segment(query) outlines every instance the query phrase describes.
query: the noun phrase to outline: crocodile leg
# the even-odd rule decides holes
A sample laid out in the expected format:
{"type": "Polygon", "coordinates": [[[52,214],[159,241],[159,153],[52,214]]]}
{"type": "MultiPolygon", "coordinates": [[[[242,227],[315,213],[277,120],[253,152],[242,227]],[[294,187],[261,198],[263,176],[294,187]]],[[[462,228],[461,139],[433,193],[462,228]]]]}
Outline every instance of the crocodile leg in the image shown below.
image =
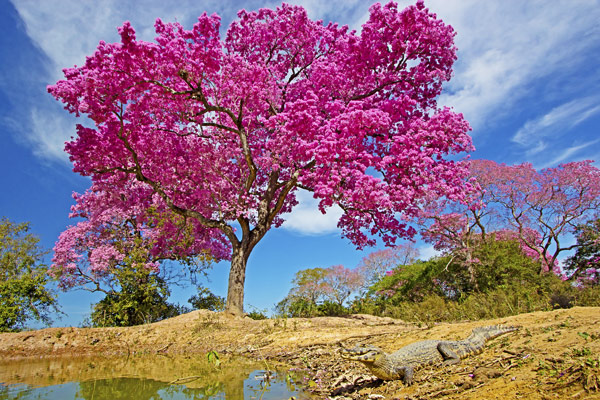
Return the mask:
{"type": "Polygon", "coordinates": [[[458,354],[453,350],[448,342],[440,342],[437,347],[438,350],[444,359],[443,364],[446,365],[452,365],[460,363],[460,358],[458,354]]]}
{"type": "Polygon", "coordinates": [[[399,367],[395,368],[395,372],[401,376],[402,376],[403,383],[407,385],[411,385],[413,383],[414,369],[413,367],[409,366],[401,366],[403,367],[399,367]]]}

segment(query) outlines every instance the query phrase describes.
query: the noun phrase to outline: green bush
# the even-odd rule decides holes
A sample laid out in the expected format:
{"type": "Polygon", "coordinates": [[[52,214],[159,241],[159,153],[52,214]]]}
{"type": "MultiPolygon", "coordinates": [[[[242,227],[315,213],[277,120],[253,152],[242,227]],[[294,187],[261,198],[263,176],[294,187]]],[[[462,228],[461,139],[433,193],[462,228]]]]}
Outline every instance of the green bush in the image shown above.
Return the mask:
{"type": "Polygon", "coordinates": [[[198,293],[189,298],[188,301],[194,309],[206,309],[212,311],[220,312],[225,310],[226,303],[224,298],[220,296],[215,295],[207,288],[201,287],[197,287],[198,293]]]}
{"type": "Polygon", "coordinates": [[[318,314],[316,315],[323,316],[341,316],[349,314],[349,310],[345,307],[335,302],[325,301],[317,306],[318,314]]]}
{"type": "Polygon", "coordinates": [[[94,305],[90,316],[92,326],[100,327],[105,326],[130,326],[154,322],[173,317],[189,310],[184,307],[172,304],[167,301],[170,291],[165,281],[141,264],[134,264],[129,268],[115,269],[114,274],[120,290],[109,291],[102,300],[94,305]]]}
{"type": "Polygon", "coordinates": [[[266,315],[266,310],[260,311],[262,310],[255,309],[248,313],[247,314],[248,317],[254,320],[263,320],[268,318],[266,315]]]}
{"type": "Polygon", "coordinates": [[[275,314],[280,317],[297,318],[308,318],[316,316],[319,314],[318,305],[305,297],[295,296],[291,295],[286,297],[275,306],[275,314]]]}
{"type": "Polygon", "coordinates": [[[399,267],[372,286],[366,295],[354,301],[350,308],[352,312],[369,313],[423,323],[500,318],[521,313],[558,308],[566,308],[574,306],[600,306],[600,287],[578,288],[552,274],[539,275],[539,263],[524,255],[516,241],[492,241],[482,244],[472,252],[477,262],[471,265],[475,280],[471,280],[471,272],[458,257],[446,256],[399,267]]]}
{"type": "Polygon", "coordinates": [[[3,217],[0,221],[0,332],[18,330],[23,328],[28,320],[33,319],[48,324],[50,320],[49,316],[51,312],[59,312],[55,293],[48,288],[50,279],[47,273],[47,267],[41,262],[45,253],[38,245],[39,239],[35,236],[28,233],[29,227],[28,223],[16,224],[3,217]]]}

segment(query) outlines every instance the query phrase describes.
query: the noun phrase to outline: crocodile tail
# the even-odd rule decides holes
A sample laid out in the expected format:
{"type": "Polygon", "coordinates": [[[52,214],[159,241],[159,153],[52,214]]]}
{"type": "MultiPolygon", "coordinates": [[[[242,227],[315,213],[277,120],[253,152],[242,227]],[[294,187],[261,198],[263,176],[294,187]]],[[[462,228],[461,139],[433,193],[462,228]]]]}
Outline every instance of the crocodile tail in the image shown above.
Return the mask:
{"type": "Polygon", "coordinates": [[[487,341],[503,334],[517,330],[520,327],[499,325],[489,326],[475,328],[469,337],[461,341],[453,342],[451,346],[456,355],[461,359],[470,355],[478,354],[482,352],[486,342],[487,341]]]}
{"type": "Polygon", "coordinates": [[[480,327],[473,329],[471,335],[465,341],[472,342],[478,342],[482,341],[484,342],[491,339],[506,333],[512,332],[521,328],[518,326],[496,325],[488,326],[480,327]]]}

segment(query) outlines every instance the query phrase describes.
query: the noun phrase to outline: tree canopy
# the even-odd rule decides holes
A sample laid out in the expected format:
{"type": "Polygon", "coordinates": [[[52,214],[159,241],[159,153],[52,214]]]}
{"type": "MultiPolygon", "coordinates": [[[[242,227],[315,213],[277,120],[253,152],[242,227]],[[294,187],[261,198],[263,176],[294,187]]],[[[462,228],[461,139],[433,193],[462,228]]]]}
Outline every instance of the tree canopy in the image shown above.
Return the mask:
{"type": "MultiPolygon", "coordinates": [[[[139,41],[129,21],[119,28],[121,43],[102,43],[83,65],[63,70],[66,78],[47,88],[75,116],[88,116],[93,126],[77,125],[77,136],[65,146],[76,172],[92,178],[92,192],[97,194],[96,215],[124,203],[135,215],[144,215],[149,208],[178,215],[189,225],[205,251],[214,259],[231,259],[227,305],[228,312],[242,313],[246,264],[251,251],[271,227],[278,227],[297,202],[295,192],[300,189],[311,191],[322,212],[335,204],[344,211],[338,223],[344,235],[359,248],[374,244],[377,235],[388,245],[417,232],[406,222],[417,215],[423,202],[441,198],[460,200],[469,188],[466,166],[445,156],[471,150],[470,128],[462,115],[436,105],[443,83],[450,79],[456,54],[452,30],[419,2],[401,11],[394,2],[372,5],[369,18],[359,33],[337,24],[310,20],[302,7],[289,5],[249,12],[242,10],[221,40],[219,16],[204,13],[190,31],[177,23],[156,22],[156,42],[139,41]]],[[[172,226],[148,226],[145,234],[158,238],[172,231],[172,226]]],[[[157,243],[161,253],[169,253],[170,246],[157,243]]],[[[91,268],[103,268],[91,260],[91,268]]]]}

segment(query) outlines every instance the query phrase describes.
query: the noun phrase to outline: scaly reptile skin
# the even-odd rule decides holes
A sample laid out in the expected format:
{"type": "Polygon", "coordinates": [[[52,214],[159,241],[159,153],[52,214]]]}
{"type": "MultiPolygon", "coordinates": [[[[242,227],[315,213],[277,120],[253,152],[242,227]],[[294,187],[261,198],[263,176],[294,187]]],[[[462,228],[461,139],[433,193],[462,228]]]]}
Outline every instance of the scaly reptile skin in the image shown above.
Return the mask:
{"type": "Polygon", "coordinates": [[[519,327],[497,325],[475,328],[467,339],[460,341],[429,340],[412,343],[389,355],[375,346],[357,347],[350,349],[342,349],[341,354],[342,358],[359,361],[365,364],[376,377],[385,380],[391,380],[402,379],[404,383],[408,385],[412,384],[415,369],[422,366],[438,363],[444,365],[457,364],[462,359],[468,356],[481,353],[487,340],[491,339],[503,334],[517,330],[519,327]]]}

